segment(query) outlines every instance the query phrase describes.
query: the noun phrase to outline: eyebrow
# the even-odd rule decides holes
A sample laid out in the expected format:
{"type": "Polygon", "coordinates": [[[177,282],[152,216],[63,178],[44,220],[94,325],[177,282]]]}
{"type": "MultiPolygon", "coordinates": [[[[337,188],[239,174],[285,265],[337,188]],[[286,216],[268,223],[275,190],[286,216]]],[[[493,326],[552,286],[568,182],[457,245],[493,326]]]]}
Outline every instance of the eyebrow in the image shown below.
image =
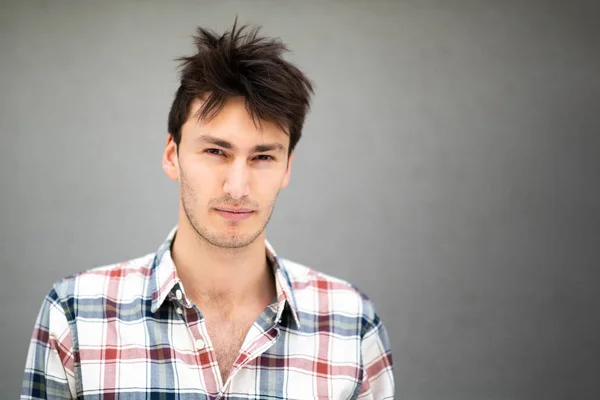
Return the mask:
{"type": "MultiPolygon", "coordinates": [[[[225,140],[217,138],[210,135],[206,134],[198,137],[194,139],[195,144],[211,144],[227,149],[231,149],[235,150],[236,147],[231,143],[225,140]]],[[[257,145],[252,148],[251,153],[258,153],[272,151],[277,151],[284,152],[285,148],[282,144],[278,143],[270,143],[264,144],[257,145]]]]}

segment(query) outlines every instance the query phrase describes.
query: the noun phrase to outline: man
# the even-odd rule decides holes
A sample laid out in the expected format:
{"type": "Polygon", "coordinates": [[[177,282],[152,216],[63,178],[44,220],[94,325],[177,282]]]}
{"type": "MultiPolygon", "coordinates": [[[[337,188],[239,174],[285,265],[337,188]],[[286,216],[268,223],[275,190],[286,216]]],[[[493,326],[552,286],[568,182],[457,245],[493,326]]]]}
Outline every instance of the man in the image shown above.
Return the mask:
{"type": "Polygon", "coordinates": [[[283,60],[284,43],[259,35],[258,28],[234,27],[220,36],[199,27],[195,40],[197,53],[182,59],[181,83],[169,112],[168,133],[162,164],[167,177],[179,182],[180,194],[178,223],[157,252],[129,261],[93,269],[58,281],[43,302],[31,339],[21,398],[136,399],[224,399],[393,398],[394,386],[391,354],[386,330],[367,297],[352,285],[277,256],[266,238],[265,230],[280,190],[288,186],[294,153],[309,106],[312,84],[297,67],[283,60]]]}

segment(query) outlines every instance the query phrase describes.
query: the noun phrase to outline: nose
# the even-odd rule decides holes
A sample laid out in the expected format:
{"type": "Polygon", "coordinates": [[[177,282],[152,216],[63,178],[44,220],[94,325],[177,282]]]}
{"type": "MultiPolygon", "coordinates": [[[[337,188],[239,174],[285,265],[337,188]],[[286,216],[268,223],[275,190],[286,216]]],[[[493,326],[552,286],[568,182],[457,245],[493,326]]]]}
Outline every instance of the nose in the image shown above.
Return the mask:
{"type": "Polygon", "coordinates": [[[249,195],[250,188],[249,187],[249,178],[250,170],[245,161],[241,160],[231,164],[228,170],[224,186],[224,191],[229,194],[232,198],[237,200],[249,195]]]}

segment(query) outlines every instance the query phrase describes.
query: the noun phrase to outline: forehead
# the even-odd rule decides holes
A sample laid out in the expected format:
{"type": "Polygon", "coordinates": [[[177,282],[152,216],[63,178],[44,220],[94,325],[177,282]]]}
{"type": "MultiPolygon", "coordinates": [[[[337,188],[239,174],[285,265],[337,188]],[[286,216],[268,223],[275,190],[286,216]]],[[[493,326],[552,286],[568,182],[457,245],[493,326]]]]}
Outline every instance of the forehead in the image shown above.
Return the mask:
{"type": "Polygon", "coordinates": [[[182,140],[187,137],[187,140],[193,140],[203,135],[209,134],[214,137],[228,141],[235,144],[240,147],[248,147],[263,143],[278,143],[283,144],[287,150],[289,143],[289,136],[274,122],[261,120],[259,125],[257,126],[246,108],[244,97],[237,97],[228,99],[219,113],[209,120],[201,120],[197,117],[204,102],[203,100],[196,100],[191,104],[189,116],[182,128],[182,140]]]}

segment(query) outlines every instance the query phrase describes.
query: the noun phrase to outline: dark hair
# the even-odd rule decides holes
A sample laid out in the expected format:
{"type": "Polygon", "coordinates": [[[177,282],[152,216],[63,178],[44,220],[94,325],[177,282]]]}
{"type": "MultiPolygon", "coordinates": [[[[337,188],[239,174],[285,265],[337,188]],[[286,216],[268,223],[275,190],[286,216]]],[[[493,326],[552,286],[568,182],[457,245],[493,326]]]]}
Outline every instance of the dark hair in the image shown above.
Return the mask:
{"type": "Polygon", "coordinates": [[[310,97],[313,92],[312,83],[296,66],[284,60],[281,55],[289,49],[278,39],[259,36],[260,26],[249,28],[246,24],[236,29],[237,17],[232,29],[219,36],[212,31],[199,27],[194,38],[197,53],[191,56],[179,58],[181,71],[181,83],[176,93],[168,118],[168,129],[178,147],[181,140],[181,128],[187,119],[192,102],[196,99],[206,100],[196,116],[203,120],[210,120],[221,110],[229,97],[244,96],[246,107],[256,126],[260,127],[260,120],[275,122],[290,138],[289,155],[293,150],[300,138],[304,120],[310,106],[310,97]]]}

